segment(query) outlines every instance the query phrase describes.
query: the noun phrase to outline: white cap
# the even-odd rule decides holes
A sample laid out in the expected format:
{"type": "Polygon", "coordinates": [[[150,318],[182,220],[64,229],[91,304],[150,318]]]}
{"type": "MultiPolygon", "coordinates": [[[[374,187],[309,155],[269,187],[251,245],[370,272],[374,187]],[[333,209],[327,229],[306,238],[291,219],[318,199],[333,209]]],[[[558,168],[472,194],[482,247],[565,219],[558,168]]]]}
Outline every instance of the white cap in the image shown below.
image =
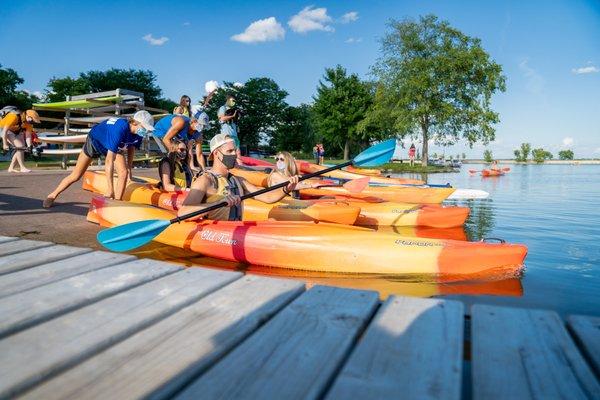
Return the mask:
{"type": "Polygon", "coordinates": [[[144,110],[141,110],[136,112],[133,116],[133,120],[134,120],[142,125],[146,130],[150,131],[154,131],[154,120],[152,116],[148,111],[144,110]]]}
{"type": "Polygon", "coordinates": [[[229,142],[234,142],[234,140],[231,136],[226,133],[222,133],[215,135],[210,141],[210,153],[212,154],[216,149],[225,144],[229,142]]]}

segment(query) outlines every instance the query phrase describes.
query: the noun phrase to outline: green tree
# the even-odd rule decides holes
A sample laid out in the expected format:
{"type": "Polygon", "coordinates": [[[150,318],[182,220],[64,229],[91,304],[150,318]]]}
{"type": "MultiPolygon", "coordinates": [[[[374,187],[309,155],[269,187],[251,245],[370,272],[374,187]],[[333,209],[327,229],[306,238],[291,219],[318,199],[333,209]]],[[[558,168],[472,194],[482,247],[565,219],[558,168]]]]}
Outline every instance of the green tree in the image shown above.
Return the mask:
{"type": "Polygon", "coordinates": [[[569,150],[563,150],[558,153],[560,161],[561,160],[573,160],[574,158],[574,154],[572,150],[568,149],[569,150]]]}
{"type": "Polygon", "coordinates": [[[269,142],[274,133],[282,122],[284,112],[288,106],[285,100],[288,94],[285,90],[281,89],[275,81],[269,78],[263,77],[259,78],[251,78],[241,86],[237,86],[230,82],[226,82],[214,95],[207,108],[207,112],[210,118],[214,122],[209,134],[216,134],[220,128],[217,115],[218,109],[224,104],[227,94],[233,94],[236,98],[236,105],[240,110],[242,115],[238,123],[240,143],[256,149],[261,142],[269,142]]]}
{"type": "Polygon", "coordinates": [[[170,100],[162,98],[162,91],[156,82],[157,77],[151,70],[119,69],[113,68],[105,71],[90,71],[82,73],[76,78],[67,77],[61,78],[53,77],[48,83],[46,91],[48,100],[52,102],[65,100],[66,96],[71,95],[77,95],[112,90],[121,88],[144,93],[144,101],[147,106],[161,108],[165,109],[170,111],[176,103],[170,100]]]}
{"type": "Polygon", "coordinates": [[[333,145],[343,150],[343,158],[348,160],[352,144],[365,143],[372,139],[370,135],[371,130],[368,124],[362,126],[359,131],[358,124],[365,119],[367,112],[373,103],[373,96],[370,84],[362,82],[356,74],[348,75],[346,70],[338,64],[335,68],[327,68],[323,80],[319,81],[313,107],[317,131],[333,145]]]}
{"type": "Polygon", "coordinates": [[[483,156],[484,160],[486,163],[490,163],[493,162],[493,155],[491,150],[487,149],[484,152],[483,156]]]}
{"type": "Polygon", "coordinates": [[[31,108],[32,104],[39,101],[38,97],[23,90],[17,90],[17,86],[24,83],[24,79],[18,75],[16,71],[10,68],[3,68],[0,63],[0,108],[9,105],[15,106],[22,110],[31,108]]]}
{"type": "Polygon", "coordinates": [[[505,78],[500,65],[494,62],[482,47],[479,39],[468,36],[432,15],[426,15],[418,21],[407,20],[400,22],[391,19],[389,25],[391,29],[381,41],[382,54],[373,68],[373,72],[379,79],[373,110],[367,118],[389,126],[389,130],[400,136],[411,135],[422,139],[422,164],[427,166],[428,154],[428,140],[432,138],[438,144],[453,144],[462,137],[472,146],[475,142],[480,141],[486,144],[495,139],[495,130],[493,125],[499,121],[498,114],[491,109],[491,97],[496,91],[505,91],[505,78]]]}
{"type": "Polygon", "coordinates": [[[287,107],[282,114],[282,118],[271,139],[271,145],[275,150],[294,151],[301,151],[306,153],[310,153],[316,141],[315,137],[314,126],[312,119],[311,106],[306,104],[302,104],[296,107],[292,106],[287,107]]]}
{"type": "Polygon", "coordinates": [[[537,163],[543,163],[545,160],[554,158],[553,157],[553,155],[549,152],[545,150],[542,148],[539,148],[532,150],[532,154],[533,160],[537,163]]]}
{"type": "Polygon", "coordinates": [[[465,153],[461,153],[463,154],[461,155],[463,160],[466,159],[466,154],[465,153]]]}
{"type": "Polygon", "coordinates": [[[516,149],[514,150],[515,160],[518,162],[526,162],[528,158],[531,151],[531,145],[528,143],[522,143],[520,149],[516,149]]]}

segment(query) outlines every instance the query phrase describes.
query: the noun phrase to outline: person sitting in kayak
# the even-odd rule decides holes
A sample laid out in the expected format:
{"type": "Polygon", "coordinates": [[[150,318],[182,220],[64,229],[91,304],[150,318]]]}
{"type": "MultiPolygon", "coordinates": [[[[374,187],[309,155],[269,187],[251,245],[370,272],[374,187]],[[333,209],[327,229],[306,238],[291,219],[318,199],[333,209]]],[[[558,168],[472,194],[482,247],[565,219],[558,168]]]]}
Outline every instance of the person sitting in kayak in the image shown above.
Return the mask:
{"type": "Polygon", "coordinates": [[[105,172],[108,190],[104,196],[110,198],[121,199],[132,167],[135,148],[139,148],[146,133],[153,130],[153,119],[148,111],[142,110],[137,112],[130,118],[120,118],[114,117],[104,121],[92,127],[78,157],[77,162],[71,174],[64,178],[53,192],[51,192],[43,202],[43,208],[50,208],[58,196],[71,185],[79,180],[90,165],[93,159],[105,156],[105,172]],[[115,168],[117,172],[117,185],[115,190],[113,183],[113,176],[115,168]]]}
{"type": "Polygon", "coordinates": [[[501,172],[501,170],[499,166],[498,165],[498,161],[496,160],[494,160],[491,165],[490,170],[494,171],[501,172]]]}
{"type": "MultiPolygon", "coordinates": [[[[291,177],[298,175],[298,169],[294,157],[289,152],[279,151],[275,157],[275,164],[276,168],[269,174],[267,182],[269,187],[285,181],[289,181],[291,177]]],[[[293,198],[299,199],[300,197],[298,190],[303,189],[318,187],[318,184],[310,183],[307,181],[297,183],[295,190],[290,193],[293,198]]]]}
{"type": "Polygon", "coordinates": [[[177,139],[173,139],[173,144],[176,148],[176,151],[172,151],[160,161],[158,167],[160,179],[159,188],[160,188],[166,191],[180,191],[190,187],[191,186],[193,174],[189,167],[188,162],[189,154],[185,143],[177,139]]]}
{"type": "MultiPolygon", "coordinates": [[[[237,150],[234,138],[227,134],[221,133],[214,136],[210,142],[210,156],[213,160],[213,165],[211,169],[207,170],[192,183],[190,191],[177,215],[184,215],[210,206],[223,201],[227,201],[227,206],[201,216],[213,220],[242,220],[242,208],[240,196],[263,189],[253,185],[243,178],[235,177],[228,171],[236,166],[237,150]]],[[[299,176],[293,176],[288,179],[290,182],[286,187],[259,195],[253,198],[266,203],[273,203],[282,199],[295,189],[299,176]]]]}
{"type": "Polygon", "coordinates": [[[19,172],[26,173],[32,171],[27,169],[24,163],[25,157],[25,150],[31,148],[32,144],[32,138],[34,134],[33,127],[33,123],[40,123],[39,114],[34,110],[28,110],[22,113],[18,109],[14,108],[3,117],[0,121],[0,132],[2,133],[3,145],[3,150],[8,150],[10,145],[15,149],[8,168],[7,172],[18,172],[15,168],[19,164],[19,172]]]}
{"type": "MultiPolygon", "coordinates": [[[[196,157],[201,169],[205,169],[205,164],[201,149],[203,137],[201,133],[204,127],[198,120],[187,117],[183,115],[171,114],[160,119],[156,124],[153,136],[163,153],[167,153],[177,151],[171,140],[176,137],[187,145],[188,151],[191,156],[194,145],[195,147],[196,157]]],[[[189,157],[190,168],[194,169],[192,162],[192,157],[189,157]]]]}

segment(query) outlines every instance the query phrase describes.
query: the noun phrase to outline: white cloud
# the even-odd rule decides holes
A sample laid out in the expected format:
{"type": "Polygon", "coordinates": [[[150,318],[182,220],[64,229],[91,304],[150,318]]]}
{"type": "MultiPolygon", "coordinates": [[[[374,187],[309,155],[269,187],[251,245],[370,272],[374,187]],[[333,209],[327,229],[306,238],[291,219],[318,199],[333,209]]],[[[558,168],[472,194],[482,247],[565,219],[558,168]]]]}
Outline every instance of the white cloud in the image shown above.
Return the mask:
{"type": "Polygon", "coordinates": [[[272,41],[283,40],[285,35],[285,31],[281,24],[277,21],[275,17],[269,17],[269,18],[258,20],[253,22],[246,28],[244,32],[232,36],[231,39],[232,40],[244,43],[252,43],[272,41]]]}
{"type": "Polygon", "coordinates": [[[572,137],[565,137],[562,142],[564,147],[570,147],[573,143],[574,141],[572,137]]]}
{"type": "Polygon", "coordinates": [[[576,68],[572,69],[572,72],[575,74],[583,74],[596,73],[600,72],[600,69],[594,66],[590,65],[591,66],[576,68]]]}
{"type": "Polygon", "coordinates": [[[594,152],[596,154],[600,154],[600,147],[599,147],[595,149],[594,152]]]}
{"type": "Polygon", "coordinates": [[[350,44],[354,43],[358,43],[362,42],[362,38],[355,38],[351,37],[349,38],[344,42],[346,43],[350,43],[350,44]]]}
{"type": "Polygon", "coordinates": [[[161,46],[165,44],[169,39],[170,38],[166,37],[154,38],[150,33],[142,37],[143,40],[148,42],[150,45],[155,46],[161,46]]]}
{"type": "Polygon", "coordinates": [[[545,84],[544,80],[540,74],[528,65],[528,58],[519,63],[519,67],[523,73],[523,74],[527,79],[527,84],[526,86],[528,91],[535,94],[540,94],[543,90],[544,84],[545,84]]]}
{"type": "Polygon", "coordinates": [[[313,8],[313,6],[308,6],[292,17],[288,22],[289,27],[295,32],[300,33],[306,33],[310,31],[318,30],[322,31],[333,32],[334,28],[327,23],[332,22],[332,18],[327,14],[327,8],[313,8]]]}
{"type": "Polygon", "coordinates": [[[44,94],[43,92],[38,90],[34,91],[29,90],[27,89],[23,89],[23,91],[31,95],[33,95],[39,98],[39,99],[43,99],[45,95],[44,94]]]}
{"type": "Polygon", "coordinates": [[[341,23],[348,23],[353,22],[358,20],[358,12],[354,11],[344,14],[341,18],[341,23]]]}

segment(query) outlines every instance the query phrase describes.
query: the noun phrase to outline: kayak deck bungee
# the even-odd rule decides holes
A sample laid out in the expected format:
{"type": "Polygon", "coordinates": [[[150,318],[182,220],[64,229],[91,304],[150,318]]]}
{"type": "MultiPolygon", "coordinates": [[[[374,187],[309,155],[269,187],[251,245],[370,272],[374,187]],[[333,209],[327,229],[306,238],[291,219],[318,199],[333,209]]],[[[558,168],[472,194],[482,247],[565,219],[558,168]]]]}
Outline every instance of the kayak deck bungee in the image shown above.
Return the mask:
{"type": "MultiPolygon", "coordinates": [[[[450,278],[463,279],[520,273],[527,250],[526,246],[501,243],[468,242],[440,239],[431,239],[407,237],[352,226],[324,223],[275,221],[251,222],[199,220],[171,224],[155,237],[155,241],[221,259],[271,267],[316,271],[360,274],[364,273],[394,275],[410,275],[414,274],[450,278]]],[[[106,199],[102,197],[93,197],[87,219],[103,226],[112,226],[152,219],[167,220],[173,218],[174,212],[150,206],[106,199]]]]}
{"type": "MultiPolygon", "coordinates": [[[[254,221],[276,220],[281,221],[320,221],[350,225],[355,222],[361,210],[359,206],[353,206],[341,201],[331,200],[327,202],[294,200],[290,198],[289,201],[268,204],[254,199],[246,199],[243,204],[243,220],[254,221]]],[[[123,200],[135,203],[152,205],[169,210],[178,210],[187,196],[188,191],[181,191],[169,192],[161,190],[156,187],[158,181],[150,178],[134,178],[126,185],[123,200]]],[[[83,189],[101,194],[106,192],[106,181],[104,173],[100,171],[86,171],[83,178],[83,189]]]]}

